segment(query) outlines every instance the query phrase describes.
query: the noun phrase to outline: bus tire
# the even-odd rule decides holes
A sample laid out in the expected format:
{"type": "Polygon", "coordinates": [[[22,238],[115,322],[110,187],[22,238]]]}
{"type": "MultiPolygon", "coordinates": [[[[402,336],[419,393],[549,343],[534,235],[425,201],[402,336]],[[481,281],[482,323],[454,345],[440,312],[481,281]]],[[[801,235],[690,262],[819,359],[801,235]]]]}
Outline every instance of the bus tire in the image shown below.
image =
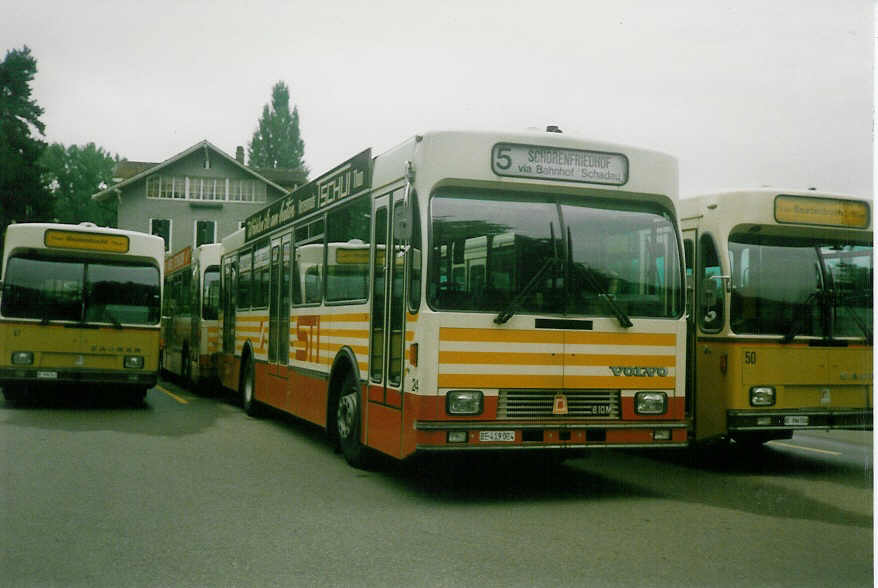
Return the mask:
{"type": "Polygon", "coordinates": [[[185,344],[181,353],[181,357],[180,376],[182,385],[187,388],[191,388],[191,367],[188,344],[185,344]]]}
{"type": "Polygon", "coordinates": [[[241,401],[242,407],[247,415],[254,418],[258,418],[261,414],[259,404],[254,397],[254,370],[252,360],[247,360],[243,369],[240,389],[241,391],[241,401]]]}
{"type": "Polygon", "coordinates": [[[348,371],[344,377],[339,394],[335,418],[339,444],[346,461],[352,466],[358,468],[364,468],[368,465],[367,460],[367,448],[360,443],[361,429],[361,412],[360,389],[352,372],[348,371]]]}
{"type": "Polygon", "coordinates": [[[132,405],[137,407],[141,406],[144,402],[147,394],[147,388],[143,387],[133,387],[129,392],[128,397],[129,401],[132,405]]]}

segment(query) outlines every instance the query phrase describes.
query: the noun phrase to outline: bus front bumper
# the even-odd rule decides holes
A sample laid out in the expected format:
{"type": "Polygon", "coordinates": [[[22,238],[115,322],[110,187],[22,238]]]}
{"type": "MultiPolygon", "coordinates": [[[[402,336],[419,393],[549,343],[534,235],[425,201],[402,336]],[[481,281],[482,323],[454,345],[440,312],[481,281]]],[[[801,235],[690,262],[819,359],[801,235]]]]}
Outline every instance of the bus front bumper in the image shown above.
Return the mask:
{"type": "Polygon", "coordinates": [[[607,448],[686,447],[688,443],[685,423],[665,423],[653,421],[648,423],[577,423],[539,424],[515,422],[451,422],[419,421],[414,424],[418,434],[417,451],[539,450],[575,450],[607,448]]]}
{"type": "Polygon", "coordinates": [[[758,431],[802,430],[811,429],[846,429],[873,430],[873,409],[847,408],[833,409],[759,410],[731,410],[726,413],[729,432],[758,431]]]}
{"type": "Polygon", "coordinates": [[[150,388],[156,385],[158,378],[156,372],[120,371],[92,370],[0,368],[0,386],[12,384],[27,384],[42,385],[65,384],[114,384],[150,388]]]}

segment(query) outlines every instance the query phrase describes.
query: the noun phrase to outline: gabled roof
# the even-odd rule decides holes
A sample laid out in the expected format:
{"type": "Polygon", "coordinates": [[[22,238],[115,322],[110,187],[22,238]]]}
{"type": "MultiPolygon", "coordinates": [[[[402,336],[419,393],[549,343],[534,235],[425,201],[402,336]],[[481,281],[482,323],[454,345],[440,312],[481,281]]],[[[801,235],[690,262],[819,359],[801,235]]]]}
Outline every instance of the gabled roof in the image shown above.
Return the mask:
{"type": "Polygon", "coordinates": [[[113,172],[113,178],[117,183],[132,177],[159,164],[155,162],[140,162],[123,160],[116,163],[113,172]]]}
{"type": "Polygon", "coordinates": [[[209,149],[248,174],[285,194],[290,191],[241,163],[206,140],[203,140],[190,148],[160,163],[144,169],[138,173],[97,193],[93,194],[91,198],[98,201],[102,201],[111,197],[115,192],[121,188],[134,183],[175,163],[201,149],[209,149]]]}

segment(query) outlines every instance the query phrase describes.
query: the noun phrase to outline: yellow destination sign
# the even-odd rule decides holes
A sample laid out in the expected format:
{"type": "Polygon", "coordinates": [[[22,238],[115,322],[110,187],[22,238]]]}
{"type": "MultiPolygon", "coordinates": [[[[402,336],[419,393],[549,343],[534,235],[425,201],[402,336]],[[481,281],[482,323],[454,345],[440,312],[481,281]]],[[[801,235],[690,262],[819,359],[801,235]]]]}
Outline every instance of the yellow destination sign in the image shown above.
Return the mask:
{"type": "Polygon", "coordinates": [[[47,247],[111,252],[118,253],[126,253],[129,248],[129,240],[127,236],[92,233],[51,229],[45,232],[44,242],[47,247]]]}
{"type": "Polygon", "coordinates": [[[869,226],[870,216],[869,205],[864,202],[825,198],[801,196],[780,195],[775,198],[775,217],[778,222],[785,223],[807,224],[859,228],[865,229],[869,226]]]}
{"type": "MultiPolygon", "coordinates": [[[[367,264],[369,261],[369,250],[364,248],[360,249],[336,249],[336,264],[367,264]]],[[[383,260],[383,255],[380,256],[383,260]]]]}

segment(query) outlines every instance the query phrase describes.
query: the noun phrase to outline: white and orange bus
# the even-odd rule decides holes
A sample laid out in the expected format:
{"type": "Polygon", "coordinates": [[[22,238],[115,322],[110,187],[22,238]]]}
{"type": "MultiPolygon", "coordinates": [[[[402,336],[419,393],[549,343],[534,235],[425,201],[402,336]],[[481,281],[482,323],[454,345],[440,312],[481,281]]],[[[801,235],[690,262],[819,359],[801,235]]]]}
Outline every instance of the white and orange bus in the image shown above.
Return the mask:
{"type": "Polygon", "coordinates": [[[774,439],[790,438],[795,430],[872,429],[873,234],[870,202],[844,195],[767,188],[716,193],[680,200],[680,213],[686,253],[690,313],[689,392],[696,441],[729,440],[752,447],[774,439]]]}
{"type": "Polygon", "coordinates": [[[402,460],[420,451],[555,450],[563,456],[590,448],[687,446],[684,383],[686,329],[681,242],[676,218],[677,164],[674,157],[648,150],[575,138],[557,133],[506,133],[442,131],[418,135],[375,157],[367,149],[246,220],[246,227],[223,241],[220,381],[239,395],[248,414],[266,404],[322,426],[352,464],[361,464],[371,449],[402,460]]]}
{"type": "Polygon", "coordinates": [[[75,394],[76,385],[102,385],[113,393],[140,402],[157,380],[164,248],[162,238],[141,233],[100,227],[88,222],[77,225],[45,223],[23,223],[8,226],[5,233],[2,266],[2,294],[0,298],[0,383],[7,401],[15,403],[27,400],[34,389],[50,387],[75,394]]]}
{"type": "Polygon", "coordinates": [[[206,389],[216,381],[216,354],[219,348],[218,332],[221,244],[204,244],[193,249],[189,246],[166,258],[165,301],[163,315],[163,329],[162,371],[177,376],[185,384],[200,389],[206,389]]]}

